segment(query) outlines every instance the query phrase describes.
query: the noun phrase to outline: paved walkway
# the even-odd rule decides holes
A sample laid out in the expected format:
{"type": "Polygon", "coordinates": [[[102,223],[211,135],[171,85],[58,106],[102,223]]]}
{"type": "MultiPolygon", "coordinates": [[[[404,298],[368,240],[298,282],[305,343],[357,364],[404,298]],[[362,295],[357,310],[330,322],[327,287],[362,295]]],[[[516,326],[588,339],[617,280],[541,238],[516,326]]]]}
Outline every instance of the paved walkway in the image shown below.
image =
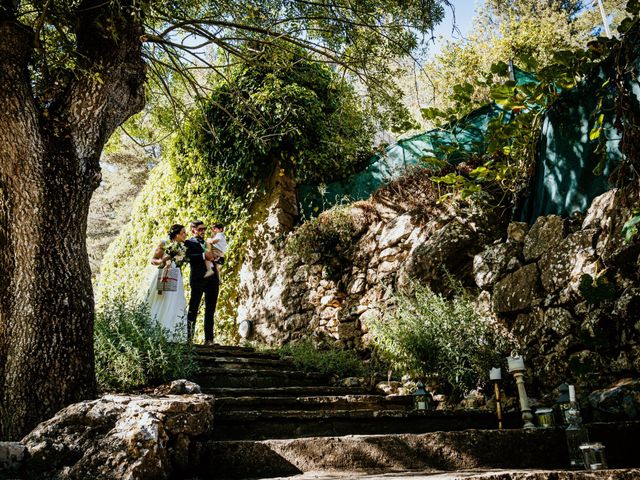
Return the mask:
{"type": "Polygon", "coordinates": [[[343,480],[347,479],[370,480],[463,480],[468,479],[479,480],[484,478],[494,480],[499,478],[503,480],[511,479],[526,480],[540,480],[552,478],[556,479],[579,480],[614,479],[640,479],[640,470],[634,469],[629,469],[594,471],[541,470],[519,470],[484,469],[452,472],[405,472],[377,474],[373,473],[351,472],[310,472],[295,476],[274,478],[269,480],[343,480]]]}

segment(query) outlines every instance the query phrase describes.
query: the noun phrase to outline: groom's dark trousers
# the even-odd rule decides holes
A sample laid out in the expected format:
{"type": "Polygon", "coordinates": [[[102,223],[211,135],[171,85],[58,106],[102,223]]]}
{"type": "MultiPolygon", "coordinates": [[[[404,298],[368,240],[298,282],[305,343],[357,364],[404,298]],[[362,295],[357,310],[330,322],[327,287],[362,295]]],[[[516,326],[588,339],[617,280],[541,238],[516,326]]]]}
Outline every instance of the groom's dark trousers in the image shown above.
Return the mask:
{"type": "Polygon", "coordinates": [[[196,320],[200,304],[204,295],[205,302],[204,327],[205,341],[212,341],[214,337],[214,315],[216,307],[219,290],[219,279],[216,270],[214,269],[215,275],[205,278],[206,268],[203,255],[204,251],[202,244],[197,238],[193,237],[185,242],[190,262],[191,271],[190,278],[191,294],[187,318],[188,324],[188,337],[192,340],[195,329],[196,320]]]}

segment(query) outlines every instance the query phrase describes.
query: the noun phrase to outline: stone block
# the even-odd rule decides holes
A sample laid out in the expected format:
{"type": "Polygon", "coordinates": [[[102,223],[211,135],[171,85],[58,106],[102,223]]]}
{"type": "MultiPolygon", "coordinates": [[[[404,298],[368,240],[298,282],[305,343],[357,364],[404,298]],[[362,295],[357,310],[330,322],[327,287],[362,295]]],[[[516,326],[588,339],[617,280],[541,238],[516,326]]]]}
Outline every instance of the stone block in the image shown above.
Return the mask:
{"type": "Polygon", "coordinates": [[[525,222],[512,222],[508,225],[507,232],[507,241],[522,243],[524,240],[529,229],[529,225],[525,222]]]}
{"type": "Polygon", "coordinates": [[[556,215],[551,215],[547,216],[542,216],[538,218],[527,234],[524,240],[523,254],[526,262],[538,259],[546,252],[552,250],[561,243],[565,236],[565,224],[562,218],[556,215]]]}
{"type": "Polygon", "coordinates": [[[588,403],[592,410],[594,421],[607,421],[640,420],[640,380],[628,378],[616,382],[606,388],[594,391],[587,398],[588,403]]]}
{"type": "Polygon", "coordinates": [[[536,264],[529,264],[510,274],[505,277],[497,283],[494,289],[492,297],[492,304],[493,308],[496,313],[507,313],[527,310],[539,303],[541,296],[541,292],[539,286],[539,276],[536,264]]]}
{"type": "Polygon", "coordinates": [[[594,236],[598,233],[594,229],[590,230],[579,231],[568,236],[552,249],[546,252],[539,261],[539,265],[541,273],[541,281],[544,289],[549,293],[554,293],[568,287],[572,290],[577,291],[580,279],[584,273],[595,275],[595,251],[593,247],[594,236]]]}
{"type": "Polygon", "coordinates": [[[363,274],[353,279],[348,288],[348,293],[355,295],[361,293],[365,290],[366,284],[366,278],[363,274]]]}
{"type": "Polygon", "coordinates": [[[473,272],[476,283],[479,287],[485,289],[492,286],[505,274],[520,267],[519,256],[521,252],[521,247],[519,243],[512,242],[508,242],[491,246],[474,257],[473,264],[473,272]]]}
{"type": "Polygon", "coordinates": [[[380,235],[378,242],[378,246],[382,250],[395,245],[405,238],[408,237],[413,229],[412,221],[410,215],[404,214],[406,215],[401,215],[395,218],[384,227],[380,235]]]}

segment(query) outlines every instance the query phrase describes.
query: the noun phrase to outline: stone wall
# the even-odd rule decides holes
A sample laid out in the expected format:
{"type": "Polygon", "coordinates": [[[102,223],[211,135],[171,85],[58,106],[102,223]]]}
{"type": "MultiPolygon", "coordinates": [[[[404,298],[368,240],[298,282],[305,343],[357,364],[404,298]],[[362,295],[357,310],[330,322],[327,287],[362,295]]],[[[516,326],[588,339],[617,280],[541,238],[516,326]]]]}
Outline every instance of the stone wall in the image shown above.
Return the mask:
{"type": "Polygon", "coordinates": [[[427,216],[424,211],[407,208],[403,201],[388,201],[374,198],[342,208],[353,226],[353,243],[346,252],[336,252],[337,263],[325,254],[303,256],[284,249],[287,228],[278,230],[279,240],[262,249],[258,270],[246,263],[243,273],[244,284],[252,284],[257,277],[269,279],[267,284],[249,296],[241,295],[239,321],[250,319],[254,325],[254,338],[271,345],[279,345],[292,340],[309,337],[349,348],[364,348],[369,341],[367,323],[393,307],[393,293],[414,278],[441,292],[447,287],[446,274],[450,275],[478,293],[478,305],[510,331],[527,359],[531,374],[539,385],[555,386],[565,380],[577,381],[593,386],[640,371],[640,285],[638,274],[640,243],[625,244],[619,232],[630,212],[621,193],[612,191],[596,199],[587,213],[567,219],[554,216],[541,217],[532,225],[507,221],[509,214],[505,210],[489,214],[467,207],[457,212],[443,205],[434,206],[427,216]]]}

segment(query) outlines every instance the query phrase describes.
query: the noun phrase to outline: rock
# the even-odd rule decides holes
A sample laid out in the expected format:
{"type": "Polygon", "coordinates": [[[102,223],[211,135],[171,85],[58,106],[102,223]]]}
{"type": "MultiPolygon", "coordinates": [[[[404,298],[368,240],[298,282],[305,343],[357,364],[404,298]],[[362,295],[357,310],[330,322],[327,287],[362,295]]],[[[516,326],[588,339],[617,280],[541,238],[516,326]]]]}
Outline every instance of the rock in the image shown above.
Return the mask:
{"type": "Polygon", "coordinates": [[[477,409],[484,406],[486,403],[485,396],[480,392],[476,390],[473,390],[466,395],[465,395],[462,401],[458,404],[457,408],[462,409],[477,409]]]}
{"type": "Polygon", "coordinates": [[[630,287],[625,289],[616,302],[613,310],[613,314],[621,317],[630,319],[634,314],[640,321],[640,316],[638,312],[640,312],[640,287],[630,287]]]}
{"type": "Polygon", "coordinates": [[[359,332],[354,322],[343,322],[338,323],[338,333],[341,339],[351,339],[355,337],[359,332]]]}
{"type": "Polygon", "coordinates": [[[73,404],[57,413],[54,417],[40,424],[22,440],[28,451],[26,466],[29,478],[49,478],[82,480],[90,478],[97,480],[126,479],[135,480],[167,478],[187,468],[188,450],[192,438],[202,435],[213,426],[213,398],[207,395],[190,395],[161,397],[108,395],[96,400],[73,404]]]}
{"type": "Polygon", "coordinates": [[[553,250],[563,239],[565,235],[565,224],[561,217],[554,215],[542,216],[538,218],[527,234],[524,240],[523,253],[525,261],[535,260],[541,257],[545,252],[553,250]]]}
{"type": "Polygon", "coordinates": [[[550,328],[559,337],[563,337],[569,333],[574,326],[576,326],[577,322],[569,311],[563,308],[550,308],[545,312],[544,319],[544,324],[550,328]]]}
{"type": "Polygon", "coordinates": [[[523,243],[529,229],[529,225],[525,222],[511,222],[507,228],[507,241],[514,242],[523,243]]]}
{"type": "Polygon", "coordinates": [[[595,275],[595,251],[593,247],[594,236],[598,233],[594,230],[584,230],[571,234],[553,249],[550,250],[543,255],[539,262],[541,274],[541,281],[544,289],[550,293],[554,293],[561,289],[568,288],[574,291],[578,291],[580,279],[583,274],[595,275]]]}
{"type": "Polygon", "coordinates": [[[618,190],[616,189],[612,189],[595,198],[588,209],[582,224],[582,229],[598,229],[602,230],[608,228],[611,214],[615,204],[615,200],[618,190]]]}
{"type": "Polygon", "coordinates": [[[162,395],[187,395],[198,394],[202,393],[199,385],[193,382],[183,379],[179,380],[173,380],[170,384],[166,384],[162,385],[155,389],[154,395],[164,396],[162,395]]]}
{"type": "Polygon", "coordinates": [[[513,242],[509,242],[491,246],[474,257],[473,264],[473,273],[476,283],[480,288],[485,289],[495,284],[503,275],[520,267],[520,263],[518,257],[521,251],[520,244],[513,242]]]}
{"type": "Polygon", "coordinates": [[[606,388],[595,391],[588,395],[587,401],[590,408],[593,421],[607,421],[640,420],[640,380],[627,378],[620,380],[614,384],[606,388]]]}
{"type": "Polygon", "coordinates": [[[398,262],[390,261],[383,261],[378,267],[378,274],[380,275],[392,272],[397,271],[398,267],[398,262]]]}
{"type": "Polygon", "coordinates": [[[492,298],[492,302],[493,310],[497,313],[504,313],[521,311],[529,309],[539,302],[541,294],[539,286],[539,277],[536,264],[529,264],[506,276],[495,285],[492,298]]]}
{"type": "Polygon", "coordinates": [[[403,239],[409,236],[413,228],[411,216],[406,214],[405,215],[401,215],[395,218],[384,227],[381,233],[378,241],[378,245],[381,250],[394,246],[403,239]]]}
{"type": "Polygon", "coordinates": [[[367,380],[365,378],[359,377],[346,377],[348,378],[341,379],[337,384],[337,385],[345,387],[361,387],[367,384],[367,380]]]}
{"type": "Polygon", "coordinates": [[[21,470],[23,463],[26,457],[27,449],[24,444],[17,442],[0,442],[0,478],[10,478],[21,470]]]}
{"type": "Polygon", "coordinates": [[[366,278],[363,274],[354,278],[348,288],[348,292],[351,294],[358,294],[362,293],[365,289],[366,285],[366,278]]]}
{"type": "Polygon", "coordinates": [[[394,257],[399,254],[402,250],[401,248],[397,247],[390,247],[381,251],[378,256],[381,259],[389,259],[389,257],[394,257]]]}
{"type": "Polygon", "coordinates": [[[471,253],[477,247],[478,234],[459,222],[454,220],[435,232],[427,241],[415,249],[413,253],[404,264],[400,272],[399,285],[408,285],[410,279],[417,279],[428,282],[441,279],[445,270],[462,274],[464,270],[471,271],[471,256],[460,252],[471,253]]]}
{"type": "Polygon", "coordinates": [[[377,383],[375,389],[379,392],[385,395],[398,394],[399,389],[403,387],[403,383],[398,381],[385,381],[377,383]]]}

